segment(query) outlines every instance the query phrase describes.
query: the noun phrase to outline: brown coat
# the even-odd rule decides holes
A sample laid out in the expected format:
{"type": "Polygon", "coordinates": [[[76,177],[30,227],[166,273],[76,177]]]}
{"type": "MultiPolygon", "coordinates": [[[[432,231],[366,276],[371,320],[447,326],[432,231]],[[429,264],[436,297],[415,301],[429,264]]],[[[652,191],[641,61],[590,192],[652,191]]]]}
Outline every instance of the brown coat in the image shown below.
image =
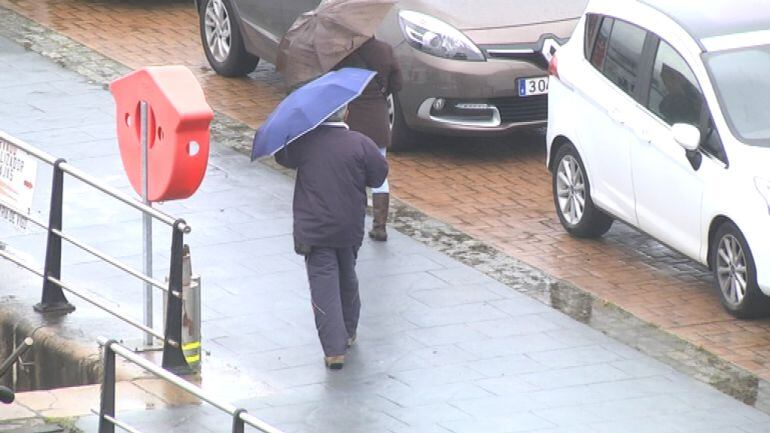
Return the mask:
{"type": "Polygon", "coordinates": [[[376,71],[377,75],[363,92],[361,96],[349,104],[349,114],[346,121],[352,130],[360,132],[369,137],[382,149],[390,146],[391,136],[387,103],[387,95],[400,91],[402,86],[402,77],[400,68],[394,56],[392,47],[385,42],[372,38],[366,42],[339,64],[337,68],[348,67],[358,67],[376,71]]]}

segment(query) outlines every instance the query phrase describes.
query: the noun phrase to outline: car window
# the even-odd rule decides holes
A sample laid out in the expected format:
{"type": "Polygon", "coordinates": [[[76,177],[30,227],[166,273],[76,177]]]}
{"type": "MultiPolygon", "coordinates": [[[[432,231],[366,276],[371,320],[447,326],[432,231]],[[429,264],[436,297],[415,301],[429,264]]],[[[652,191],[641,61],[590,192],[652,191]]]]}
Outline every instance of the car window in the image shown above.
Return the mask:
{"type": "Polygon", "coordinates": [[[703,96],[694,74],[681,55],[677,52],[666,42],[661,40],[658,47],[653,69],[647,108],[671,126],[676,123],[685,123],[698,126],[701,120],[701,111],[703,107],[703,96]]]}
{"type": "Polygon", "coordinates": [[[642,54],[647,34],[646,30],[616,19],[612,28],[603,69],[603,74],[627,94],[633,97],[636,91],[639,72],[639,64],[642,54]]]}
{"type": "Polygon", "coordinates": [[[599,33],[594,44],[590,60],[591,64],[600,71],[603,70],[609,37],[611,32],[614,20],[610,18],[605,17],[602,21],[599,33]]]}
{"type": "Polygon", "coordinates": [[[601,20],[601,16],[594,14],[588,14],[586,21],[585,33],[584,48],[584,54],[586,59],[590,60],[590,54],[593,49],[593,45],[600,27],[601,20]]]}

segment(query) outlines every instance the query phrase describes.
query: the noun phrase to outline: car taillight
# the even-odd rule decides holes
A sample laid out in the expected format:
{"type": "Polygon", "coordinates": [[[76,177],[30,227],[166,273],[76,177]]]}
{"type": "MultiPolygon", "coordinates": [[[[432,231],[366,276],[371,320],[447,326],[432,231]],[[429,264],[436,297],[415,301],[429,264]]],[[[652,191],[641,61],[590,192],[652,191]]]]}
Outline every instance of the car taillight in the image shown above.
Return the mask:
{"type": "Polygon", "coordinates": [[[558,79],[559,77],[558,68],[558,64],[556,55],[553,55],[549,63],[548,72],[549,75],[554,77],[558,79]]]}

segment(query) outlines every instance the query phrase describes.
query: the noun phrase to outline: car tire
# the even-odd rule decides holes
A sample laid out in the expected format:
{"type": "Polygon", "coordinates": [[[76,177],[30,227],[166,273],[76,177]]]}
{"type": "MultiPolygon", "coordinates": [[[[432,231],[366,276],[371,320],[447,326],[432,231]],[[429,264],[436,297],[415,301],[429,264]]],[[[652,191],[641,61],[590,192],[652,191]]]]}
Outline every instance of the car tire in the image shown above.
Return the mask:
{"type": "Polygon", "coordinates": [[[230,0],[202,0],[199,16],[199,26],[201,39],[205,54],[210,65],[218,74],[228,77],[238,77],[246,75],[254,70],[258,64],[259,58],[247,52],[245,46],[238,22],[234,14],[234,9],[230,0]]]}
{"type": "Polygon", "coordinates": [[[391,145],[389,150],[397,153],[414,149],[418,144],[422,135],[412,130],[411,130],[405,121],[399,100],[395,95],[391,95],[388,99],[389,109],[389,118],[391,126],[391,145]]]}
{"type": "Polygon", "coordinates": [[[613,221],[611,217],[596,207],[592,200],[590,185],[582,159],[572,144],[566,144],[558,149],[553,166],[552,189],[555,207],[561,223],[568,233],[578,238],[599,238],[611,228],[613,221]]]}
{"type": "Polygon", "coordinates": [[[739,229],[734,223],[727,221],[720,226],[712,239],[710,251],[711,265],[715,283],[723,305],[730,314],[737,318],[743,319],[754,318],[767,315],[770,308],[770,299],[758,287],[755,263],[751,251],[745,238],[739,229]]]}

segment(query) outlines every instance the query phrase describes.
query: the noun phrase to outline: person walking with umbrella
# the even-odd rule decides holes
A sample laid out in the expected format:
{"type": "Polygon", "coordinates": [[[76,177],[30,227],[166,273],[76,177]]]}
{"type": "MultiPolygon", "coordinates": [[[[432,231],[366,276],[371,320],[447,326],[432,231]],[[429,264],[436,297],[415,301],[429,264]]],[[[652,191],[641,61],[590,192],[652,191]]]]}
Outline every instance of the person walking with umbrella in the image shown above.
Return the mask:
{"type": "MultiPolygon", "coordinates": [[[[403,80],[400,68],[394,56],[392,47],[387,43],[372,37],[342,61],[337,67],[357,67],[375,71],[377,73],[360,97],[349,104],[350,111],[347,122],[352,130],[360,132],[369,137],[376,143],[382,154],[386,157],[387,149],[391,143],[391,130],[387,98],[401,90],[403,80]]],[[[387,179],[382,185],[372,189],[373,225],[368,237],[378,241],[387,241],[387,224],[389,205],[389,183],[387,179]]]]}
{"type": "Polygon", "coordinates": [[[324,354],[325,365],[331,369],[343,368],[347,349],[355,340],[361,305],[355,269],[358,251],[363,241],[366,204],[366,188],[380,186],[388,175],[388,164],[371,139],[360,133],[350,130],[345,122],[348,103],[358,97],[374,76],[374,72],[348,68],[327,74],[290,94],[275,110],[255,135],[251,158],[274,154],[277,162],[285,167],[297,170],[293,204],[293,230],[295,251],[305,257],[315,323],[324,354]]]}

